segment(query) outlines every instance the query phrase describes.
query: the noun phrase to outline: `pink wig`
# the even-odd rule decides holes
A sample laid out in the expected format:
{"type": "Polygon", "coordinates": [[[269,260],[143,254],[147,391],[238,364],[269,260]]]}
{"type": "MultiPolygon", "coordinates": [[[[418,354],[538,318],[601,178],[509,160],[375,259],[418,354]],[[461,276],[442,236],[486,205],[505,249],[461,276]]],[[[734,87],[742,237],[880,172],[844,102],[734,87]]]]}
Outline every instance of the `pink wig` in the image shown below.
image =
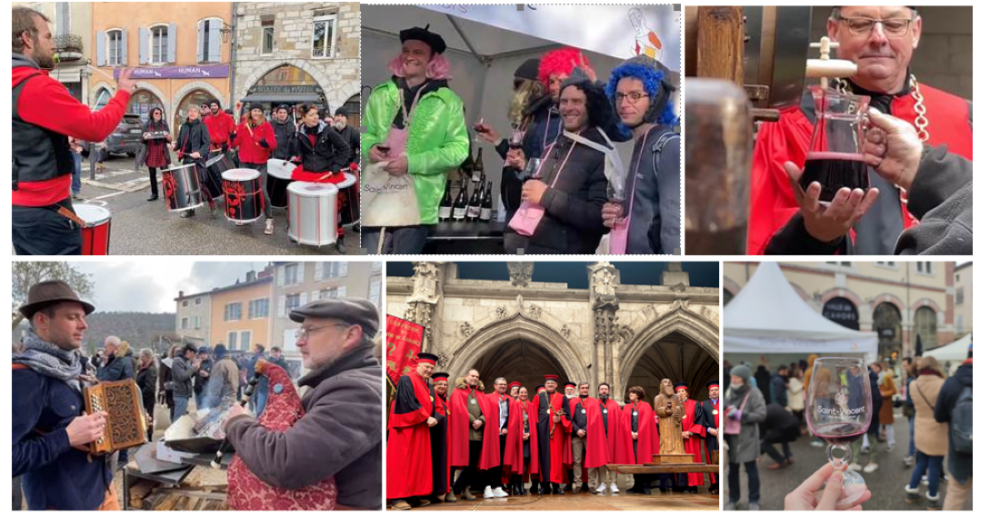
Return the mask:
{"type": "MultiPolygon", "coordinates": [[[[451,80],[450,68],[450,64],[446,58],[441,54],[435,53],[433,57],[428,64],[426,76],[430,79],[437,80],[451,80]]],[[[400,77],[404,76],[403,65],[403,57],[402,53],[391,60],[388,66],[393,75],[400,77]]]]}
{"type": "Polygon", "coordinates": [[[576,66],[582,66],[587,70],[591,70],[589,61],[581,50],[570,47],[566,47],[549,52],[541,58],[539,69],[539,80],[543,86],[549,86],[550,76],[554,74],[562,74],[569,75],[576,66]]]}

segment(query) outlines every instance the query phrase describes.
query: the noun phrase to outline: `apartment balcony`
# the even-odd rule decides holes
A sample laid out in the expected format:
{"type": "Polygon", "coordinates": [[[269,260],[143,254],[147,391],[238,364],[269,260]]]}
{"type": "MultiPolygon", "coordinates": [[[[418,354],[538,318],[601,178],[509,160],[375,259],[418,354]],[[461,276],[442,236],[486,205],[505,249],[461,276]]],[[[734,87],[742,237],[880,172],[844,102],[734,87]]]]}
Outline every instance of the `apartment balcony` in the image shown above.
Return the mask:
{"type": "Polygon", "coordinates": [[[54,37],[56,48],[60,63],[70,63],[78,61],[84,58],[83,51],[83,38],[78,35],[65,34],[67,35],[59,35],[54,37]]]}

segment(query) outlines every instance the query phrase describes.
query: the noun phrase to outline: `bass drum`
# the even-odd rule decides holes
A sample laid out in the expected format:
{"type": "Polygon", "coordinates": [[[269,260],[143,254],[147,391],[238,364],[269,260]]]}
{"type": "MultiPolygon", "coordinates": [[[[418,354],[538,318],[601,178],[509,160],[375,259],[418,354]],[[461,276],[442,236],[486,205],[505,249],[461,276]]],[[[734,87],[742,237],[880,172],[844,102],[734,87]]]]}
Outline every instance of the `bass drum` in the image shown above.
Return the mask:
{"type": "Polygon", "coordinates": [[[208,191],[212,199],[214,199],[224,194],[222,178],[222,174],[237,167],[228,153],[223,152],[209,159],[205,164],[207,170],[206,179],[206,183],[208,191]]]}
{"type": "Polygon", "coordinates": [[[296,165],[288,161],[277,159],[270,159],[267,163],[267,172],[268,174],[266,186],[267,193],[273,208],[286,208],[288,200],[287,188],[292,179],[292,173],[296,165]]]}
{"type": "Polygon", "coordinates": [[[168,211],[173,212],[181,212],[198,208],[204,205],[200,182],[195,164],[189,164],[162,170],[162,188],[168,211]]]}
{"type": "Polygon", "coordinates": [[[225,197],[225,213],[228,220],[234,224],[241,225],[252,223],[259,219],[263,213],[264,203],[264,196],[261,184],[261,175],[256,169],[231,169],[222,174],[225,197]]]}
{"type": "Polygon", "coordinates": [[[337,216],[337,203],[338,189],[335,185],[310,182],[293,182],[288,187],[288,205],[289,237],[296,243],[317,246],[324,246],[336,243],[338,223],[337,216]]]}

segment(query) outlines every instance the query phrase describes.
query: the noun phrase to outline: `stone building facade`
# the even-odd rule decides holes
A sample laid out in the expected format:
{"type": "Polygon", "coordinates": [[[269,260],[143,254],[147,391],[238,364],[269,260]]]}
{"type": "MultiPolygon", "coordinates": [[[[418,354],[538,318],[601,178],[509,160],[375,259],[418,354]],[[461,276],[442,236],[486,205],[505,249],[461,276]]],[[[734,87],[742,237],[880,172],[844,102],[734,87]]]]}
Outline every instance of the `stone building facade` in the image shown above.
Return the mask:
{"type": "Polygon", "coordinates": [[[663,377],[690,383],[694,397],[707,398],[706,382],[719,376],[719,289],[690,287],[688,276],[677,263],[670,263],[658,286],[620,285],[620,272],[612,263],[598,262],[587,265],[589,289],[569,289],[566,283],[532,282],[533,262],[508,262],[509,281],[462,279],[454,262],[415,262],[412,278],[388,277],[386,285],[386,312],[426,326],[424,349],[440,356],[438,370],[451,373],[451,385],[471,368],[476,368],[489,392],[496,377],[519,381],[533,390],[544,374],[559,373],[560,381],[589,382],[595,390],[599,382],[609,383],[614,399],[623,400],[630,385],[642,385],[651,401],[663,377]]]}
{"type": "Polygon", "coordinates": [[[360,3],[320,2],[291,3],[272,2],[238,3],[236,10],[236,39],[234,95],[238,101],[255,92],[265,95],[276,102],[298,102],[295,95],[300,95],[311,86],[293,86],[306,75],[290,74],[291,80],[288,85],[270,86],[263,91],[258,87],[269,73],[286,66],[299,70],[316,81],[330,111],[360,99],[360,36],[361,14],[360,3]],[[279,100],[283,93],[289,100],[279,100]]]}

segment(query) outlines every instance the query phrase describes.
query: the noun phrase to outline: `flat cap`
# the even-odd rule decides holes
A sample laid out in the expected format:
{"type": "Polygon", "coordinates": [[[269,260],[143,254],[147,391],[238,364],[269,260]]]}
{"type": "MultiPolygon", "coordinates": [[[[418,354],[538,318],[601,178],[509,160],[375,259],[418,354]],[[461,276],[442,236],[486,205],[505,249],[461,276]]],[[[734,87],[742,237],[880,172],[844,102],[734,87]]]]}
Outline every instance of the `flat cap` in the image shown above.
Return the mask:
{"type": "Polygon", "coordinates": [[[361,326],[365,334],[370,337],[378,333],[380,325],[379,313],[375,305],[368,300],[356,298],[341,298],[337,299],[324,299],[311,302],[301,307],[293,309],[288,315],[291,320],[298,323],[302,323],[306,317],[338,319],[353,325],[354,324],[361,326]]]}

